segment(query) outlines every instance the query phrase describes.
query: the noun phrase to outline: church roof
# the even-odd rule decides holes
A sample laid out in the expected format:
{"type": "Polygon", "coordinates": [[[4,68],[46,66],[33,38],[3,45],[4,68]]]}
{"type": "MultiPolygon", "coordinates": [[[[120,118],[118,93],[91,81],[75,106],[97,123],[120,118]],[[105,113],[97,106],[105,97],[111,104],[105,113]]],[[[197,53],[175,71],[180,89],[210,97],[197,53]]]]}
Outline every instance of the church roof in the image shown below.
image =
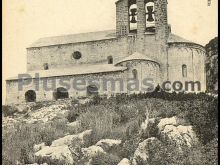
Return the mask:
{"type": "MultiPolygon", "coordinates": [[[[25,74],[29,74],[32,78],[34,78],[36,73],[39,73],[39,76],[43,78],[50,77],[59,77],[64,76],[79,75],[83,75],[101,73],[105,73],[112,72],[123,71],[127,69],[127,67],[117,67],[112,64],[100,64],[98,65],[80,65],[68,68],[64,68],[56,69],[45,70],[33,71],[25,73],[25,74]]],[[[17,77],[13,77],[11,78],[6,79],[8,80],[16,80],[19,78],[17,77]]]]}
{"type": "Polygon", "coordinates": [[[42,38],[39,39],[28,47],[28,48],[39,47],[47,46],[58,45],[65,44],[76,43],[83,42],[94,41],[107,39],[111,39],[116,38],[116,31],[114,30],[105,30],[107,31],[102,31],[94,32],[84,33],[74,34],[58,36],[42,38]]]}
{"type": "Polygon", "coordinates": [[[134,60],[142,60],[154,62],[159,64],[159,63],[152,59],[148,57],[147,56],[137,52],[136,52],[131,55],[119,61],[114,65],[116,65],[123,62],[134,60]]]}
{"type": "MultiPolygon", "coordinates": [[[[85,42],[103,40],[108,39],[112,39],[116,38],[116,31],[114,30],[108,30],[104,31],[93,32],[74,34],[57,36],[51,37],[41,38],[36,41],[27,48],[29,48],[40,47],[56,45],[68,44],[75,43],[85,42]]],[[[194,43],[181,37],[177,35],[170,33],[168,39],[168,43],[194,43]]],[[[195,42],[194,44],[196,44],[195,42]]]]}
{"type": "Polygon", "coordinates": [[[181,37],[177,35],[170,33],[168,39],[168,43],[194,43],[181,37]]]}

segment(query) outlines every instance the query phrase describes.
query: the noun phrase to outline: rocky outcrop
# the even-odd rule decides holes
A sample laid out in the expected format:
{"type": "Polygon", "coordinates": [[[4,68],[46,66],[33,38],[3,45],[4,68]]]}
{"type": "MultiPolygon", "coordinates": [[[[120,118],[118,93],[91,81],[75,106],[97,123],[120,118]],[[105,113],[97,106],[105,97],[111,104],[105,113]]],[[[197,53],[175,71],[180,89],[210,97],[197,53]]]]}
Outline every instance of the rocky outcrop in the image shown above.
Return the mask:
{"type": "Polygon", "coordinates": [[[54,146],[58,146],[67,145],[68,146],[72,144],[73,142],[74,144],[77,143],[83,144],[86,139],[86,137],[90,136],[92,132],[92,130],[87,130],[81,133],[72,135],[68,135],[62,138],[58,139],[54,141],[53,141],[51,146],[56,147],[54,146]]]}
{"type": "Polygon", "coordinates": [[[107,139],[103,139],[96,143],[96,146],[100,146],[101,147],[106,151],[112,150],[111,149],[119,146],[122,142],[121,140],[107,139]]]}
{"type": "Polygon", "coordinates": [[[91,146],[87,148],[82,148],[81,150],[83,154],[83,157],[86,158],[90,159],[96,156],[97,154],[102,153],[106,153],[100,146],[96,146],[94,145],[92,146],[91,146]]]}
{"type": "Polygon", "coordinates": [[[171,118],[165,118],[161,119],[158,125],[158,127],[160,131],[164,129],[166,125],[170,125],[177,126],[178,125],[178,121],[177,117],[173,117],[171,118]]]}
{"type": "MultiPolygon", "coordinates": [[[[73,154],[72,153],[77,155],[75,156],[78,156],[78,154],[72,149],[71,145],[77,144],[78,145],[83,145],[84,143],[91,134],[92,132],[92,130],[87,130],[81,133],[72,135],[68,135],[62,138],[56,140],[52,142],[51,146],[45,146],[45,144],[44,143],[37,145],[34,146],[35,154],[35,155],[38,159],[43,160],[50,162],[56,161],[66,164],[70,164],[74,163],[77,159],[77,157],[75,158],[73,154]]],[[[92,149],[90,148],[89,147],[88,152],[92,149]]]]}
{"type": "Polygon", "coordinates": [[[158,127],[160,131],[160,135],[161,139],[165,141],[168,140],[173,143],[177,145],[180,149],[184,146],[190,147],[194,144],[198,142],[195,132],[193,130],[192,126],[185,126],[180,124],[184,124],[182,120],[181,120],[176,117],[171,117],[173,118],[169,118],[161,119],[161,120],[158,125],[158,127]]]}
{"type": "Polygon", "coordinates": [[[37,158],[46,162],[57,162],[65,164],[73,164],[74,162],[73,157],[72,159],[72,154],[68,146],[67,145],[63,145],[63,146],[50,147],[48,146],[45,147],[41,150],[36,153],[35,154],[35,155],[37,158]]]}
{"type": "Polygon", "coordinates": [[[45,107],[41,108],[36,111],[30,112],[28,115],[28,117],[25,121],[30,124],[35,123],[39,121],[41,121],[41,122],[45,123],[54,119],[58,117],[61,118],[67,116],[67,115],[69,111],[69,110],[65,109],[68,107],[65,105],[52,105],[48,107],[45,107]]]}
{"type": "MultiPolygon", "coordinates": [[[[146,119],[142,124],[140,132],[148,131],[148,136],[141,136],[142,140],[139,144],[134,153],[131,160],[125,158],[118,163],[118,165],[140,165],[142,164],[147,165],[151,163],[152,153],[154,157],[154,151],[158,149],[158,151],[163,150],[164,152],[164,144],[168,143],[173,144],[175,151],[182,152],[182,147],[191,147],[198,142],[192,126],[186,125],[185,121],[182,120],[174,116],[175,117],[159,119],[157,118],[150,119],[146,119]],[[151,133],[155,131],[157,133],[151,133]]],[[[123,146],[122,140],[112,139],[103,139],[92,145],[88,147],[82,147],[88,144],[87,141],[91,138],[92,130],[87,130],[78,134],[67,135],[52,142],[51,146],[45,146],[44,143],[34,146],[35,156],[41,160],[50,160],[48,161],[42,161],[47,163],[51,161],[51,162],[56,161],[60,162],[64,164],[70,164],[77,163],[81,161],[85,162],[89,165],[98,156],[102,155],[107,155],[115,154],[118,149],[123,146]]],[[[72,123],[66,124],[71,128],[79,127],[80,123],[77,121],[72,123]]]]}
{"type": "Polygon", "coordinates": [[[147,165],[151,162],[149,162],[149,157],[152,157],[152,153],[154,154],[155,150],[155,146],[159,150],[160,150],[164,149],[164,145],[167,144],[171,145],[175,151],[176,151],[180,153],[186,152],[182,148],[186,149],[186,148],[190,149],[193,145],[198,143],[198,140],[192,126],[186,126],[186,125],[185,121],[174,116],[175,117],[160,119],[159,122],[156,126],[154,120],[156,119],[151,120],[150,118],[148,121],[148,126],[146,131],[149,131],[149,129],[153,130],[157,130],[158,132],[153,135],[154,136],[153,138],[151,133],[150,135],[149,133],[150,138],[148,138],[140,143],[139,143],[138,147],[135,151],[132,162],[132,165],[143,165],[141,164],[147,165]],[[149,125],[150,121],[155,124],[153,124],[149,125]],[[152,127],[157,127],[155,128],[150,128],[152,127]]]}
{"type": "Polygon", "coordinates": [[[68,127],[75,130],[79,128],[80,128],[81,124],[80,121],[74,121],[76,122],[68,123],[67,125],[68,127]]]}
{"type": "Polygon", "coordinates": [[[118,165],[130,165],[130,161],[126,158],[125,158],[121,160],[118,165]]]}
{"type": "Polygon", "coordinates": [[[83,160],[87,160],[86,162],[89,164],[91,164],[91,160],[95,157],[101,154],[108,155],[106,154],[110,154],[109,151],[113,150],[121,144],[121,140],[109,139],[103,139],[99,141],[96,144],[91,146],[87,148],[83,148],[81,149],[82,157],[83,160]]]}
{"type": "Polygon", "coordinates": [[[161,143],[157,138],[153,137],[148,139],[147,139],[140,143],[139,144],[139,145],[134,154],[133,160],[132,161],[132,165],[137,165],[145,163],[144,164],[144,165],[148,165],[149,153],[150,152],[153,152],[151,151],[150,151],[151,145],[157,145],[161,143]]]}
{"type": "Polygon", "coordinates": [[[46,147],[45,143],[40,143],[42,144],[34,145],[34,152],[38,152],[39,151],[45,147],[46,147]]]}

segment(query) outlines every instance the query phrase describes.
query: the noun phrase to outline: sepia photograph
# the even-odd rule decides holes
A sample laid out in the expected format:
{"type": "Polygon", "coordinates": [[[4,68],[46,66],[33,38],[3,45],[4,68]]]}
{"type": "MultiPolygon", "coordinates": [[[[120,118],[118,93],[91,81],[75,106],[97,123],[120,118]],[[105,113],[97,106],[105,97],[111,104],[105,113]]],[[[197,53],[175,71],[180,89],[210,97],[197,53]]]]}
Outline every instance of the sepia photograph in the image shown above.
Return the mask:
{"type": "Polygon", "coordinates": [[[3,38],[2,65],[2,165],[218,165],[218,0],[52,0],[2,0],[2,29],[3,38]]]}

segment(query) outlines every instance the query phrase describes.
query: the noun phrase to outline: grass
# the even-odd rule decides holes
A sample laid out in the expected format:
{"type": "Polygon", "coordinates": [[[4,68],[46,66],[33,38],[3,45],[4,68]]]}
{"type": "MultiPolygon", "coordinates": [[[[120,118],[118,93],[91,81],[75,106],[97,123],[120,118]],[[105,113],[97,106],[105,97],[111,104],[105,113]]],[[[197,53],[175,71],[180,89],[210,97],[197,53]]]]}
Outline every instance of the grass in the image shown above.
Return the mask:
{"type": "MultiPolygon", "coordinates": [[[[150,118],[162,118],[175,116],[184,119],[192,125],[200,140],[201,144],[200,149],[195,148],[195,153],[197,152],[201,153],[204,160],[202,161],[207,163],[210,157],[216,160],[212,160],[212,162],[217,161],[216,152],[214,148],[217,144],[214,142],[217,138],[217,124],[218,120],[217,115],[218,109],[217,111],[218,99],[204,94],[169,94],[161,92],[146,94],[129,96],[125,95],[121,95],[108,99],[94,98],[94,101],[84,105],[75,106],[75,100],[69,106],[70,111],[67,119],[60,119],[44,124],[26,124],[18,123],[13,129],[9,128],[4,128],[3,133],[3,165],[15,164],[17,160],[22,163],[34,163],[35,161],[33,149],[34,144],[45,142],[49,145],[52,141],[61,137],[68,133],[75,133],[75,131],[69,129],[66,125],[67,121],[72,122],[76,120],[81,120],[81,129],[77,131],[83,131],[89,129],[93,130],[88,146],[95,144],[98,141],[105,138],[120,139],[122,140],[124,145],[115,151],[119,158],[114,155],[107,157],[101,156],[108,160],[113,157],[117,161],[125,157],[130,158],[137,147],[141,137],[139,135],[140,124],[145,120],[145,111],[146,107],[149,108],[150,118]]],[[[101,162],[100,157],[99,156],[92,161],[95,162],[101,162]]],[[[150,130],[151,135],[155,134],[156,130],[150,130]]],[[[154,157],[159,160],[161,155],[154,157]]],[[[195,157],[192,157],[192,161],[196,162],[195,157]]],[[[37,107],[42,107],[42,104],[34,106],[37,107]]],[[[157,160],[152,160],[152,162],[157,162],[157,160]]],[[[9,115],[14,114],[10,112],[9,115]]],[[[167,146],[163,148],[165,150],[167,146]]]]}
{"type": "Polygon", "coordinates": [[[22,163],[34,163],[35,161],[33,147],[35,144],[39,144],[43,142],[47,145],[51,145],[52,141],[62,137],[66,134],[70,132],[66,126],[67,121],[65,120],[58,120],[56,121],[44,124],[39,123],[37,124],[24,124],[20,123],[15,125],[16,126],[12,129],[3,128],[3,139],[2,143],[3,149],[3,164],[6,165],[11,164],[15,164],[17,160],[22,163]]]}

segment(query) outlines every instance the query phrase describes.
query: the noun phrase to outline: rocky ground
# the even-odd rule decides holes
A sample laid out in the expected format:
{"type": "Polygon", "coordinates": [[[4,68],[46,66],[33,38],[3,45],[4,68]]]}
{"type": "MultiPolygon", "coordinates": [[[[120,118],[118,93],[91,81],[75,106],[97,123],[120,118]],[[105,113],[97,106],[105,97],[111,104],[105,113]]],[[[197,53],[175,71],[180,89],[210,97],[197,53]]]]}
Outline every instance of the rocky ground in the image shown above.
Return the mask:
{"type": "MultiPolygon", "coordinates": [[[[136,113],[137,115],[140,110],[137,104],[122,105],[120,111],[124,110],[125,114],[123,112],[121,115],[120,122],[114,111],[109,111],[110,115],[103,119],[100,119],[102,114],[99,112],[108,113],[102,106],[103,105],[91,107],[91,112],[83,113],[71,122],[67,120],[67,119],[72,111],[71,106],[79,106],[66,100],[66,101],[55,102],[44,105],[22,105],[16,106],[16,112],[11,116],[3,117],[3,126],[6,130],[17,129],[16,124],[21,123],[28,125],[32,125],[40,127],[48,123],[55,123],[60,120],[64,121],[63,129],[67,130],[57,136],[57,134],[49,144],[48,141],[40,141],[40,143],[31,143],[31,153],[34,158],[31,163],[24,163],[31,165],[105,165],[150,165],[159,164],[163,161],[166,164],[181,165],[185,162],[178,162],[178,160],[193,159],[190,155],[196,146],[200,145],[200,141],[191,124],[187,121],[179,116],[175,115],[168,117],[163,117],[160,115],[156,115],[157,117],[152,118],[147,114],[152,113],[146,105],[144,118],[141,122],[139,127],[134,126],[137,121],[132,121],[133,119],[137,120],[136,113]],[[97,138],[98,140],[94,140],[94,134],[98,134],[96,131],[108,129],[108,123],[111,124],[115,122],[124,123],[124,125],[117,125],[118,130],[126,133],[126,139],[124,136],[108,135],[103,138],[97,138]],[[86,121],[88,117],[94,117],[94,120],[90,124],[86,121]],[[127,126],[127,123],[134,123],[130,126],[127,126]],[[125,117],[127,122],[122,121],[125,117]],[[131,152],[131,154],[126,154],[126,152],[131,152]],[[99,108],[99,110],[93,109],[94,108],[99,108]],[[113,121],[108,118],[112,117],[113,121]],[[106,124],[105,120],[109,120],[106,124]],[[121,137],[119,138],[111,138],[113,137],[121,137]],[[95,123],[95,125],[89,125],[95,123]],[[88,127],[85,127],[86,123],[88,127]]],[[[23,164],[19,159],[16,164],[23,164]]],[[[192,160],[193,164],[200,164],[192,160]]],[[[114,134],[113,128],[110,128],[114,134]]],[[[110,106],[106,106],[107,110],[110,106]]]]}
{"type": "MultiPolygon", "coordinates": [[[[112,148],[116,148],[122,146],[123,146],[121,139],[103,139],[91,146],[86,148],[80,148],[80,150],[77,150],[79,146],[84,146],[85,141],[89,140],[92,130],[87,130],[78,134],[70,135],[65,136],[52,142],[51,146],[47,146],[43,143],[34,146],[35,156],[42,160],[46,160],[52,162],[56,161],[63,162],[63,164],[78,164],[79,159],[87,160],[86,165],[90,165],[92,158],[96,156],[101,153],[106,155],[112,148]]],[[[175,117],[170,118],[164,118],[160,120],[156,127],[158,128],[160,136],[159,135],[160,140],[156,137],[148,138],[140,142],[136,150],[132,159],[124,158],[117,165],[138,165],[138,162],[148,162],[149,156],[149,152],[155,152],[150,150],[152,145],[156,145],[158,148],[160,143],[163,143],[163,141],[167,140],[175,144],[180,152],[184,146],[189,148],[193,145],[198,142],[195,134],[193,130],[192,131],[192,126],[185,126],[184,122],[175,117]]],[[[74,127],[78,127],[79,126],[78,122],[74,122],[67,125],[74,127]]],[[[140,130],[144,133],[148,130],[140,130]]],[[[154,119],[150,119],[149,121],[154,122],[154,119]]],[[[148,129],[148,127],[145,128],[148,129]]]]}
{"type": "MultiPolygon", "coordinates": [[[[87,130],[77,134],[67,135],[63,137],[53,141],[51,145],[47,146],[45,143],[37,144],[33,146],[35,153],[35,155],[39,161],[45,164],[48,162],[57,162],[68,165],[77,164],[82,160],[85,162],[82,164],[90,165],[93,157],[97,156],[99,154],[108,154],[108,150],[109,151],[115,148],[123,146],[122,139],[103,139],[97,142],[97,143],[86,148],[83,147],[85,143],[89,140],[93,130],[87,130]]],[[[139,130],[140,134],[146,134],[148,129],[158,129],[158,137],[152,137],[145,139],[141,141],[136,149],[134,154],[132,158],[124,158],[117,164],[122,165],[138,165],[138,162],[148,162],[149,156],[149,152],[154,152],[153,150],[151,151],[151,146],[155,146],[160,147],[160,143],[167,140],[175,144],[180,152],[184,146],[189,148],[197,142],[196,136],[192,128],[192,126],[188,125],[181,120],[174,116],[170,118],[154,119],[146,119],[142,124],[142,129],[139,130]],[[156,128],[149,128],[149,126],[153,126],[156,128]]],[[[29,117],[23,118],[23,122],[30,123],[43,122],[47,122],[57,117],[65,117],[68,111],[64,105],[52,105],[48,107],[41,108],[33,112],[27,112],[29,117]]],[[[7,117],[3,119],[3,125],[11,125],[12,123],[21,121],[23,117],[11,118],[7,117]]],[[[75,121],[66,125],[73,129],[80,127],[80,121],[75,121]]]]}

